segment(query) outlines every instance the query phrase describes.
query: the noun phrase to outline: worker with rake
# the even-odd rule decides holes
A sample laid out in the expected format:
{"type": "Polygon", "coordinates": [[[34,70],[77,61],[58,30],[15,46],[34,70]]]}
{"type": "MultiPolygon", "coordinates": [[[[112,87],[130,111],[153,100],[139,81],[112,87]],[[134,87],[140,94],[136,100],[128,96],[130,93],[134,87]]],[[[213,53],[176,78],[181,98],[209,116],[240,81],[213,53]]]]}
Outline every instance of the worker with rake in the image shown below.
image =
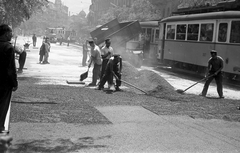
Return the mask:
{"type": "Polygon", "coordinates": [[[209,86],[212,80],[215,79],[217,86],[217,90],[219,97],[220,98],[224,98],[223,93],[222,78],[222,74],[221,70],[223,69],[223,59],[219,56],[217,56],[217,51],[215,50],[211,50],[211,57],[208,62],[208,74],[206,76],[207,78],[203,89],[201,94],[200,95],[205,97],[207,93],[208,89],[209,86]]]}
{"type": "Polygon", "coordinates": [[[120,86],[121,86],[121,82],[122,68],[122,59],[120,55],[113,55],[109,60],[106,66],[106,68],[102,78],[101,77],[100,83],[97,89],[100,90],[104,89],[104,86],[107,80],[111,86],[113,83],[113,77],[115,77],[116,81],[115,89],[116,91],[120,91],[119,85],[120,86]]]}

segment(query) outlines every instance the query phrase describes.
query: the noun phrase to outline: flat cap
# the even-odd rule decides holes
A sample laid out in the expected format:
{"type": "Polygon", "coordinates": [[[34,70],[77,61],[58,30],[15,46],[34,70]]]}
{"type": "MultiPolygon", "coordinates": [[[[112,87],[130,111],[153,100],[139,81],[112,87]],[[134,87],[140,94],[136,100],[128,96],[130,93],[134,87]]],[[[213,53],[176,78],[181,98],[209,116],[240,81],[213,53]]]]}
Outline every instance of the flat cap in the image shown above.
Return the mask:
{"type": "Polygon", "coordinates": [[[90,37],[87,41],[90,43],[93,43],[95,41],[91,38],[90,37]]]}
{"type": "Polygon", "coordinates": [[[108,39],[105,39],[105,42],[110,42],[110,38],[106,38],[108,39]]]}
{"type": "Polygon", "coordinates": [[[215,50],[211,50],[210,53],[217,53],[217,51],[215,50]]]}

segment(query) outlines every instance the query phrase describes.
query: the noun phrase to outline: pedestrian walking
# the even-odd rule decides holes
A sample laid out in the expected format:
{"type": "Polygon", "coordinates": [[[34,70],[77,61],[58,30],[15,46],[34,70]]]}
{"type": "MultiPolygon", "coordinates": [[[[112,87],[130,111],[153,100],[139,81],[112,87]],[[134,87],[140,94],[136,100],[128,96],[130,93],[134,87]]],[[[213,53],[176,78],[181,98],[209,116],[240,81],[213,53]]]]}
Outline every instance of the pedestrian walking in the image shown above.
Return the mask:
{"type": "Polygon", "coordinates": [[[43,45],[44,49],[44,53],[45,52],[44,56],[44,60],[43,60],[42,64],[50,64],[48,60],[49,58],[49,54],[51,46],[49,40],[48,36],[47,38],[46,36],[45,41],[43,44],[44,46],[43,45]]]}
{"type": "Polygon", "coordinates": [[[101,74],[100,79],[102,78],[105,72],[106,66],[110,58],[112,57],[113,53],[114,52],[112,47],[111,46],[111,41],[110,39],[106,39],[105,42],[105,46],[102,47],[101,51],[102,61],[101,74]]]}
{"type": "Polygon", "coordinates": [[[3,25],[0,25],[0,73],[1,71],[0,80],[0,133],[5,132],[5,130],[6,130],[4,125],[10,102],[12,94],[12,91],[16,91],[18,87],[17,74],[16,75],[15,56],[15,51],[13,46],[10,42],[13,36],[11,27],[5,24],[1,24],[3,25]]]}
{"type": "MultiPolygon", "coordinates": [[[[88,41],[91,48],[90,52],[91,56],[90,59],[90,63],[91,65],[92,61],[94,65],[93,70],[92,82],[87,86],[96,86],[96,83],[97,81],[100,77],[101,66],[102,64],[101,53],[100,49],[95,43],[93,40],[90,40],[88,41]]],[[[89,64],[89,68],[90,66],[89,64]]]]}
{"type": "Polygon", "coordinates": [[[45,45],[44,44],[45,38],[44,36],[42,44],[39,51],[39,63],[40,65],[43,61],[43,58],[45,54],[45,45]]]}
{"type": "Polygon", "coordinates": [[[88,40],[86,40],[84,44],[83,42],[83,53],[82,62],[82,66],[86,66],[87,65],[86,60],[87,62],[88,48],[88,40]]]}
{"type": "Polygon", "coordinates": [[[37,38],[35,34],[34,33],[32,37],[33,45],[35,48],[36,46],[37,38]]]}
{"type": "Polygon", "coordinates": [[[68,36],[67,41],[68,41],[67,46],[69,46],[70,40],[70,36],[68,36]]]}
{"type": "Polygon", "coordinates": [[[113,86],[113,77],[117,78],[116,79],[115,89],[116,91],[120,91],[121,82],[122,70],[122,59],[120,55],[113,55],[109,60],[106,66],[105,72],[101,80],[100,81],[100,85],[99,83],[98,90],[99,90],[103,89],[106,82],[107,80],[111,86],[112,84],[113,86]]]}
{"type": "Polygon", "coordinates": [[[199,95],[204,96],[206,96],[208,89],[209,86],[212,80],[215,79],[217,86],[217,91],[220,98],[224,98],[223,93],[222,76],[223,78],[221,70],[223,69],[224,64],[222,57],[218,56],[217,55],[217,51],[215,50],[211,50],[211,57],[208,62],[208,70],[206,76],[207,79],[204,85],[204,87],[201,94],[199,95]]]}
{"type": "Polygon", "coordinates": [[[27,54],[26,49],[28,48],[28,44],[24,44],[23,46],[25,47],[23,49],[19,47],[16,47],[15,50],[16,54],[20,55],[19,56],[18,60],[19,66],[17,73],[23,73],[23,69],[25,64],[27,54]]]}
{"type": "Polygon", "coordinates": [[[63,40],[63,36],[61,34],[60,39],[60,45],[62,45],[63,40]]]}

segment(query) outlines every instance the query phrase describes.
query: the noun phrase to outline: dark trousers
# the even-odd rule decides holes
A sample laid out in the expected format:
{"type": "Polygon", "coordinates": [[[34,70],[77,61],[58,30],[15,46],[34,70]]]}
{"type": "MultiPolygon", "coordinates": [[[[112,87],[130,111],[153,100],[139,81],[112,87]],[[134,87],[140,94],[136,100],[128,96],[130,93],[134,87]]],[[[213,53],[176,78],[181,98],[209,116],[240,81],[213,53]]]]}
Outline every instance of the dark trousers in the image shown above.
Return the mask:
{"type": "MultiPolygon", "coordinates": [[[[108,83],[112,85],[113,83],[113,77],[114,77],[112,72],[111,71],[110,67],[107,67],[104,74],[103,73],[103,77],[101,79],[99,87],[103,88],[106,82],[108,81],[108,83]]],[[[119,68],[117,66],[113,66],[113,71],[116,75],[118,78],[117,80],[116,78],[116,87],[122,86],[121,85],[121,74],[119,68]]]]}
{"type": "Polygon", "coordinates": [[[44,61],[43,60],[44,54],[40,54],[39,61],[40,62],[44,61]]]}
{"type": "MultiPolygon", "coordinates": [[[[210,77],[206,80],[204,87],[202,91],[202,95],[205,96],[206,96],[208,89],[209,86],[213,79],[215,79],[217,86],[217,90],[219,97],[222,97],[223,96],[223,92],[222,89],[223,91],[222,78],[222,74],[220,71],[217,75],[210,77]]],[[[208,75],[212,75],[215,73],[211,73],[208,75]]]]}
{"type": "Polygon", "coordinates": [[[108,64],[109,59],[103,59],[102,64],[101,70],[101,74],[100,79],[102,78],[106,70],[107,62],[108,64]]]}
{"type": "Polygon", "coordinates": [[[92,79],[92,84],[96,85],[97,79],[99,79],[100,78],[101,66],[102,65],[94,64],[93,72],[92,79]]]}
{"type": "Polygon", "coordinates": [[[0,89],[0,131],[2,130],[6,130],[5,129],[4,125],[6,117],[10,102],[12,93],[12,88],[8,88],[10,89],[5,90],[7,89],[0,89]]]}
{"type": "Polygon", "coordinates": [[[36,44],[36,41],[33,41],[33,45],[35,48],[36,44]]]}
{"type": "Polygon", "coordinates": [[[19,55],[19,62],[18,60],[19,64],[19,70],[22,70],[24,66],[26,59],[27,53],[25,51],[23,52],[19,55]]]}

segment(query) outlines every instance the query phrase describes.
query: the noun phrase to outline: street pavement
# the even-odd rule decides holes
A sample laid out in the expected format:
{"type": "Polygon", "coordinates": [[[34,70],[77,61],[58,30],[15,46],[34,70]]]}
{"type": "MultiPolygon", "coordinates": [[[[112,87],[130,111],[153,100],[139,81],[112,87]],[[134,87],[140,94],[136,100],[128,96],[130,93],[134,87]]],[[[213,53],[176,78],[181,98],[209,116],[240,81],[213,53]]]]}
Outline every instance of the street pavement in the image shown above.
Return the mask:
{"type": "MultiPolygon", "coordinates": [[[[19,144],[24,143],[26,147],[38,146],[40,148],[37,152],[69,152],[73,153],[82,152],[144,152],[189,153],[240,153],[240,122],[231,122],[214,119],[210,120],[200,119],[196,119],[186,116],[160,116],[140,106],[122,106],[99,106],[95,107],[98,111],[108,119],[113,124],[101,125],[93,125],[69,124],[61,122],[57,123],[11,123],[11,134],[14,139],[11,148],[12,152],[18,152],[19,144]],[[42,140],[48,140],[47,142],[42,140]]],[[[50,64],[38,64],[38,56],[39,48],[34,50],[31,46],[27,56],[26,65],[23,74],[18,75],[21,77],[33,77],[41,79],[40,84],[63,85],[68,85],[65,80],[75,81],[79,81],[79,75],[87,70],[87,67],[81,67],[81,60],[82,56],[80,47],[70,45],[68,48],[66,45],[60,46],[57,44],[52,44],[49,60],[50,64]]],[[[85,81],[86,83],[90,83],[92,74],[90,69],[89,76],[85,81]]],[[[84,86],[82,83],[68,86],[84,86]]],[[[37,46],[40,46],[41,42],[39,39],[37,46]]],[[[22,38],[19,38],[20,44],[22,38]]],[[[129,88],[123,87],[127,90],[129,88]]]]}

